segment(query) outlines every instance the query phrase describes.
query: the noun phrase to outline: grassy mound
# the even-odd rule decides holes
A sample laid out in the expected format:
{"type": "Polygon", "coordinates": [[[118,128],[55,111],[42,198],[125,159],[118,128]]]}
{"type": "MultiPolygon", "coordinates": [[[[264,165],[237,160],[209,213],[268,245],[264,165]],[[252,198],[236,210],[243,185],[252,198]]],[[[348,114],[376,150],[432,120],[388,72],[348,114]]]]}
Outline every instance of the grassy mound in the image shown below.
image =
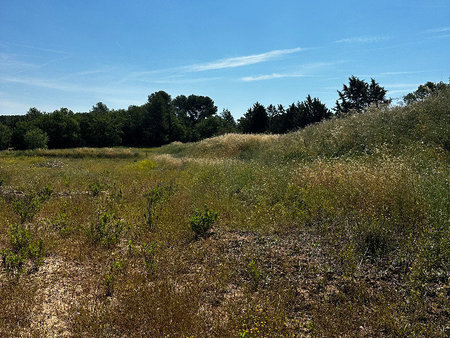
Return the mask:
{"type": "Polygon", "coordinates": [[[371,108],[366,113],[353,115],[343,118],[335,118],[286,135],[252,135],[230,134],[217,137],[190,144],[174,143],[160,148],[158,152],[171,154],[177,156],[248,159],[270,161],[314,159],[318,157],[334,158],[344,155],[352,155],[371,154],[378,151],[382,147],[388,147],[397,151],[413,146],[417,143],[432,147],[438,147],[448,151],[450,147],[450,90],[447,89],[427,100],[403,107],[385,108],[381,109],[371,108]]]}

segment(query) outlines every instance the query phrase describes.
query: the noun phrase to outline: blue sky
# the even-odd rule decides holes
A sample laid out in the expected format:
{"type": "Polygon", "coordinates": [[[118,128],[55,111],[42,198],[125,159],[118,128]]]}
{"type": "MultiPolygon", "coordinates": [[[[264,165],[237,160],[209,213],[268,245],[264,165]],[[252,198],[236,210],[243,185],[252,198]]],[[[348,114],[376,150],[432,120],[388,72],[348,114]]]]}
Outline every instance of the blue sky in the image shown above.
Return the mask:
{"type": "Polygon", "coordinates": [[[31,106],[49,112],[64,106],[74,111],[89,111],[94,104],[101,101],[111,108],[126,108],[132,104],[142,105],[153,91],[164,90],[174,97],[181,94],[208,95],[214,100],[219,109],[228,108],[237,119],[255,102],[287,105],[306,98],[308,94],[319,98],[332,109],[337,98],[337,92],[352,74],[368,81],[372,77],[388,90],[388,94],[394,101],[426,81],[449,81],[450,72],[450,0],[315,1],[191,0],[106,1],[64,0],[15,1],[0,0],[0,114],[24,114],[31,106]]]}

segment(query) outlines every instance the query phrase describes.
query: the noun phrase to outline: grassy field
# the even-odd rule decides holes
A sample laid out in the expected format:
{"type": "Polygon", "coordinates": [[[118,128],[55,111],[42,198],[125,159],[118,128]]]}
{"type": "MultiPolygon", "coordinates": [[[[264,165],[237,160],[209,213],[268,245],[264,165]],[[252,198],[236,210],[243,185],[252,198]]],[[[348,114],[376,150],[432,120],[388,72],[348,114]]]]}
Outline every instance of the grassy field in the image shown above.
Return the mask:
{"type": "Polygon", "coordinates": [[[45,150],[0,153],[0,243],[2,270],[0,274],[0,336],[173,336],[177,337],[330,336],[405,336],[444,337],[449,335],[450,209],[449,164],[450,134],[450,91],[426,101],[402,108],[374,109],[364,114],[327,121],[287,135],[226,135],[190,144],[175,143],[156,149],[91,149],[45,150]]]}

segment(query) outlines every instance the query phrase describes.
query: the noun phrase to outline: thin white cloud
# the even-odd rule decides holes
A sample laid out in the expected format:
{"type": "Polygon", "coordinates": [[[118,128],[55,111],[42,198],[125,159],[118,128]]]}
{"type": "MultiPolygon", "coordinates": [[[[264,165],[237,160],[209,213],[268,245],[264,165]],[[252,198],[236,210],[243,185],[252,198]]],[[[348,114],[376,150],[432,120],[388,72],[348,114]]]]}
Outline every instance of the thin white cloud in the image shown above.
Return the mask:
{"type": "Polygon", "coordinates": [[[422,73],[427,72],[425,71],[393,71],[389,72],[384,72],[374,75],[377,76],[383,76],[400,75],[406,75],[422,73]]]}
{"type": "Polygon", "coordinates": [[[383,87],[390,88],[416,88],[420,85],[416,83],[398,83],[396,84],[387,84],[383,85],[383,87]]]}
{"type": "Polygon", "coordinates": [[[142,88],[130,86],[123,87],[111,86],[91,86],[84,83],[78,84],[72,81],[70,81],[53,80],[31,77],[10,77],[6,76],[4,77],[0,77],[0,83],[10,83],[23,84],[23,85],[49,89],[67,92],[72,92],[87,93],[93,95],[116,95],[123,96],[132,93],[133,95],[144,90],[142,88]]]}
{"type": "Polygon", "coordinates": [[[335,41],[335,43],[349,43],[347,44],[356,43],[374,43],[389,40],[389,38],[384,36],[362,36],[360,37],[353,37],[345,38],[338,40],[335,41]]]}
{"type": "Polygon", "coordinates": [[[284,78],[288,78],[303,77],[306,75],[293,73],[291,74],[287,74],[273,73],[271,74],[262,75],[256,76],[249,76],[240,78],[241,81],[248,82],[258,81],[275,79],[284,78]]]}
{"type": "Polygon", "coordinates": [[[298,47],[291,49],[275,50],[263,53],[222,59],[210,62],[198,64],[189,65],[181,68],[187,72],[200,72],[205,71],[239,67],[265,62],[281,57],[285,55],[296,53],[305,50],[298,47]]]}
{"type": "Polygon", "coordinates": [[[448,32],[450,31],[450,27],[440,27],[442,28],[429,29],[422,32],[423,33],[439,33],[448,32]]]}
{"type": "Polygon", "coordinates": [[[219,77],[204,77],[202,78],[189,78],[169,79],[171,78],[151,81],[152,80],[147,81],[150,83],[165,84],[190,84],[219,80],[223,78],[219,77]]]}
{"type": "Polygon", "coordinates": [[[240,77],[240,81],[249,82],[257,81],[268,80],[283,78],[290,78],[307,77],[316,76],[312,74],[313,70],[346,62],[347,61],[337,61],[333,62],[319,62],[304,64],[296,67],[295,70],[287,73],[278,73],[264,74],[253,76],[240,77]]]}
{"type": "Polygon", "coordinates": [[[40,47],[24,44],[8,42],[1,42],[1,45],[5,47],[15,47],[24,48],[32,50],[37,50],[41,51],[46,52],[57,54],[63,54],[68,55],[69,53],[65,51],[48,48],[40,47]]]}

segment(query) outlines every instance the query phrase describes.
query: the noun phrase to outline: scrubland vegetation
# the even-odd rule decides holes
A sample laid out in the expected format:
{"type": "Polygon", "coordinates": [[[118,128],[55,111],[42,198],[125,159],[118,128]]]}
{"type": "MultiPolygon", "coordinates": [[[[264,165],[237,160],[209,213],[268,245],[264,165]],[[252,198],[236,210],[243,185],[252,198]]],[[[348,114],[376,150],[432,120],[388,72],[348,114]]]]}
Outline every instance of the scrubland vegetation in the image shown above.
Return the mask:
{"type": "Polygon", "coordinates": [[[257,135],[229,134],[193,143],[174,143],[155,149],[93,149],[6,151],[0,153],[0,243],[2,270],[0,274],[0,336],[195,336],[242,337],[265,336],[407,336],[444,337],[449,335],[450,251],[449,209],[450,90],[446,89],[424,101],[393,108],[370,108],[366,113],[331,119],[285,135],[257,135]]]}

